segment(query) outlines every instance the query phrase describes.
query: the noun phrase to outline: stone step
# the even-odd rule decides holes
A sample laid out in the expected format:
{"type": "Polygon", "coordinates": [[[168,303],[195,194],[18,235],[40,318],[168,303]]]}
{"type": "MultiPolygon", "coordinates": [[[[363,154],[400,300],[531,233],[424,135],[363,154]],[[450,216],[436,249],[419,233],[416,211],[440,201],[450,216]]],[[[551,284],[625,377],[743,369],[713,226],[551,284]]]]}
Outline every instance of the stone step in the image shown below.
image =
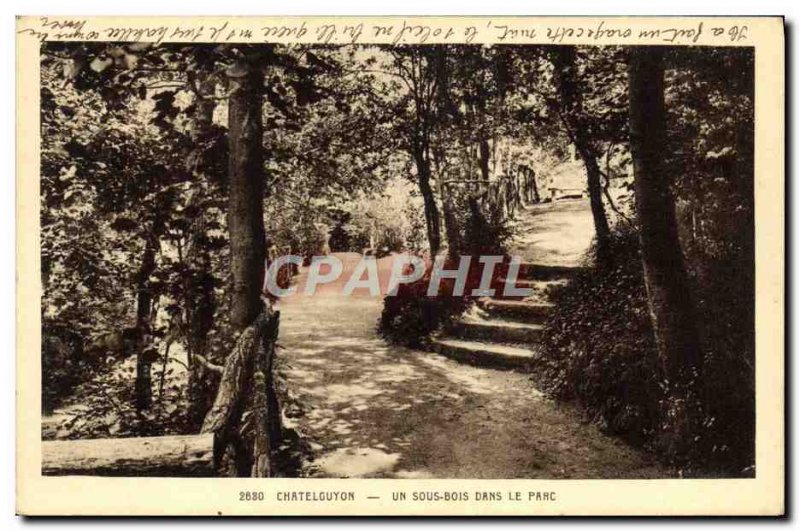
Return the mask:
{"type": "Polygon", "coordinates": [[[500,318],[523,319],[528,323],[533,324],[542,324],[555,306],[551,303],[496,299],[483,298],[479,300],[480,307],[488,312],[491,316],[500,318]]]}
{"type": "Polygon", "coordinates": [[[546,280],[567,279],[572,277],[583,270],[585,268],[570,266],[547,265],[527,262],[520,263],[518,278],[520,280],[546,280]]]}
{"type": "Polygon", "coordinates": [[[506,369],[529,369],[537,356],[535,351],[528,349],[507,345],[449,338],[437,338],[432,340],[432,347],[435,352],[455,360],[477,366],[506,369]]]}
{"type": "Polygon", "coordinates": [[[535,341],[539,336],[543,328],[541,325],[504,320],[462,320],[453,324],[450,328],[450,333],[460,338],[484,340],[501,343],[526,343],[535,341]]]}

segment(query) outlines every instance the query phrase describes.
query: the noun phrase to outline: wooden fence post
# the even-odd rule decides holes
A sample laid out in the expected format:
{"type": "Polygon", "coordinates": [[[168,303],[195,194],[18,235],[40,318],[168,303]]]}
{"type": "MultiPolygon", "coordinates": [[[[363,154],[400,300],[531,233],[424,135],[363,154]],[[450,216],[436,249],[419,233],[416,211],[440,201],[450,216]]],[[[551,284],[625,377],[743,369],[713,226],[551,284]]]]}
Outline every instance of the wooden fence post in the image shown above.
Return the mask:
{"type": "Polygon", "coordinates": [[[224,456],[232,454],[235,476],[270,477],[275,473],[271,461],[271,455],[281,436],[280,415],[279,405],[275,394],[272,370],[280,317],[280,312],[274,312],[266,305],[254,322],[241,333],[233,351],[227,358],[214,404],[205,418],[201,432],[215,434],[215,447],[216,466],[221,467],[224,456]]]}

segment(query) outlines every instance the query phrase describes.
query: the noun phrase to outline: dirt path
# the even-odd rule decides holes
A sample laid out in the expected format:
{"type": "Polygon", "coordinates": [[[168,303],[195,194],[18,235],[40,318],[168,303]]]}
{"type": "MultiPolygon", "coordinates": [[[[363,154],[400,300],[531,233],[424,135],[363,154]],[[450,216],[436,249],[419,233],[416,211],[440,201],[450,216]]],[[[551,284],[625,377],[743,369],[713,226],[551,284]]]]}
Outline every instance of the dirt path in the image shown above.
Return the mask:
{"type": "Polygon", "coordinates": [[[591,244],[594,233],[593,219],[588,199],[572,199],[527,206],[514,224],[514,231],[516,235],[510,245],[512,253],[520,255],[523,260],[547,265],[576,266],[581,264],[584,254],[591,244]]]}
{"type": "MultiPolygon", "coordinates": [[[[582,421],[579,414],[571,408],[544,398],[527,375],[463,365],[438,355],[388,345],[376,335],[375,326],[383,304],[379,297],[342,297],[335,288],[313,297],[293,296],[282,300],[281,344],[284,369],[290,389],[301,399],[307,411],[293,422],[311,444],[316,458],[306,465],[306,474],[325,477],[464,478],[643,478],[664,477],[666,472],[640,453],[582,421]]],[[[347,275],[360,255],[341,254],[347,275]]],[[[389,259],[383,259],[379,271],[386,272],[389,259]]]]}

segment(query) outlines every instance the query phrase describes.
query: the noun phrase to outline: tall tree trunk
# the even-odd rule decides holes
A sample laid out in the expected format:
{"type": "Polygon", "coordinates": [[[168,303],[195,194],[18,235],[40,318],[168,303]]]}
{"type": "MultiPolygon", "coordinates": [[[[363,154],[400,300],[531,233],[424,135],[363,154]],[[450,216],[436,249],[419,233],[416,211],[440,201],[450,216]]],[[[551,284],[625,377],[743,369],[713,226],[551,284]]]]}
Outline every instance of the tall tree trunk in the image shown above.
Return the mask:
{"type": "Polygon", "coordinates": [[[200,433],[215,433],[215,457],[231,456],[229,473],[241,477],[263,477],[271,474],[270,454],[279,446],[281,438],[280,405],[275,394],[272,368],[279,325],[280,313],[267,307],[240,333],[233,349],[226,359],[215,400],[203,423],[200,433]]]}
{"type": "Polygon", "coordinates": [[[479,161],[479,166],[481,173],[481,178],[486,181],[490,179],[491,173],[490,174],[491,151],[488,136],[485,129],[485,122],[486,118],[485,103],[481,94],[475,96],[474,118],[477,122],[479,137],[478,143],[479,161]]]}
{"type": "Polygon", "coordinates": [[[264,80],[262,72],[254,61],[239,63],[227,71],[230,84],[229,112],[228,116],[230,149],[229,162],[229,194],[228,225],[230,238],[232,279],[231,323],[236,329],[241,330],[248,326],[262,309],[261,294],[266,253],[263,214],[263,198],[264,194],[262,113],[264,80]]]}
{"type": "Polygon", "coordinates": [[[591,139],[586,136],[586,128],[582,122],[583,104],[576,69],[576,48],[572,46],[561,46],[556,48],[553,54],[553,62],[556,72],[560,101],[560,111],[563,124],[586,168],[588,188],[597,244],[597,258],[599,266],[605,264],[609,257],[610,233],[609,226],[602,202],[602,189],[599,166],[597,162],[597,157],[591,144],[591,139]]]}
{"type": "MultiPolygon", "coordinates": [[[[191,274],[185,287],[186,342],[189,361],[189,416],[191,425],[198,430],[214,398],[214,389],[205,364],[198,361],[206,356],[207,336],[213,325],[213,318],[216,304],[213,287],[214,283],[211,260],[207,239],[206,216],[206,190],[213,180],[204,167],[205,153],[197,153],[191,158],[197,162],[191,169],[194,179],[194,193],[189,202],[189,209],[195,216],[191,227],[186,257],[191,274]]],[[[214,99],[216,82],[212,76],[213,70],[210,66],[198,72],[195,111],[192,116],[191,133],[195,146],[201,146],[209,140],[215,107],[214,99]]]]}
{"type": "Polygon", "coordinates": [[[436,174],[442,176],[437,180],[438,188],[438,193],[442,203],[442,220],[444,224],[444,231],[446,239],[448,256],[456,256],[461,248],[461,237],[453,200],[454,189],[452,184],[446,184],[444,177],[446,173],[445,164],[441,161],[445,160],[444,154],[439,150],[433,149],[433,156],[434,167],[436,174]]]}
{"type": "Polygon", "coordinates": [[[137,289],[136,304],[136,373],[134,399],[136,409],[140,411],[149,408],[152,402],[151,366],[153,361],[149,355],[151,332],[151,318],[152,296],[151,285],[149,279],[155,269],[158,238],[154,230],[147,238],[140,266],[136,278],[137,289]]]}
{"type": "Polygon", "coordinates": [[[432,259],[437,255],[441,245],[441,239],[440,217],[433,190],[430,184],[430,164],[424,153],[424,148],[415,148],[414,157],[417,168],[418,182],[420,192],[423,198],[427,235],[432,259]]]}
{"type": "MultiPolygon", "coordinates": [[[[657,47],[632,47],[630,56],[629,75],[630,126],[636,208],[640,227],[640,240],[644,273],[648,299],[660,364],[669,383],[667,393],[673,407],[685,403],[696,373],[701,363],[701,353],[687,274],[679,242],[674,204],[667,169],[664,164],[666,141],[666,124],[664,104],[664,81],[663,50],[657,47]]],[[[692,416],[682,405],[670,414],[669,428],[676,442],[685,440],[685,435],[691,432],[692,416]]]]}
{"type": "Polygon", "coordinates": [[[538,188],[535,171],[529,168],[528,173],[528,178],[530,183],[532,194],[531,198],[533,202],[538,203],[542,200],[541,199],[538,188]]]}
{"type": "Polygon", "coordinates": [[[581,138],[584,134],[575,130],[577,148],[586,169],[589,195],[597,243],[597,260],[599,265],[603,265],[608,262],[610,251],[610,230],[602,199],[602,189],[600,169],[595,155],[585,139],[581,138]]]}
{"type": "Polygon", "coordinates": [[[487,182],[490,178],[490,147],[487,139],[483,137],[479,140],[479,165],[481,173],[481,178],[487,182]]]}
{"type": "Polygon", "coordinates": [[[233,452],[236,471],[239,476],[263,476],[271,473],[270,454],[280,444],[279,412],[274,394],[271,365],[261,366],[253,358],[266,354],[261,341],[268,329],[271,343],[277,337],[278,317],[260,299],[267,255],[263,209],[265,187],[263,167],[263,135],[262,116],[264,80],[257,55],[246,62],[239,62],[227,71],[230,87],[228,123],[230,148],[229,161],[229,191],[228,224],[230,237],[233,290],[231,305],[231,324],[241,332],[234,352],[227,357],[215,403],[203,423],[203,431],[218,431],[208,427],[217,417],[216,406],[222,404],[227,411],[225,416],[242,414],[245,400],[228,402],[231,397],[226,395],[231,382],[249,403],[249,423],[256,435],[256,440],[246,443],[240,428],[244,418],[237,419],[236,433],[227,432],[233,452]],[[240,357],[249,356],[250,362],[240,357]]]}
{"type": "Polygon", "coordinates": [[[186,290],[187,304],[185,321],[187,326],[186,333],[187,349],[189,360],[189,372],[190,422],[193,427],[199,427],[214,398],[214,390],[205,365],[201,360],[206,360],[207,336],[213,325],[214,312],[216,304],[214,292],[214,277],[211,271],[211,259],[209,251],[205,246],[206,233],[205,220],[201,214],[195,221],[190,245],[187,254],[187,261],[192,275],[186,290]]]}

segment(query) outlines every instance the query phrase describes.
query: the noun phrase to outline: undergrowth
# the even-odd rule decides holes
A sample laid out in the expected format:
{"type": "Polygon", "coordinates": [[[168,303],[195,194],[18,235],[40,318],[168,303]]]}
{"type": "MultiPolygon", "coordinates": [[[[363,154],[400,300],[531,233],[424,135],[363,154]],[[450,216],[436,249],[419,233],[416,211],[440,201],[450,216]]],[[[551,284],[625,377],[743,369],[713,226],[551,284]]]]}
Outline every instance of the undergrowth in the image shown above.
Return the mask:
{"type": "Polygon", "coordinates": [[[752,277],[746,267],[736,268],[732,262],[744,263],[728,257],[702,261],[702,267],[690,267],[704,355],[696,389],[692,390],[689,407],[700,415],[700,421],[688,440],[667,442],[668,436],[660,428],[664,414],[666,380],[658,362],[643,276],[637,234],[625,228],[613,234],[612,264],[609,268],[585,270],[553,294],[556,305],[543,333],[539,378],[546,394],[564,400],[577,400],[591,418],[609,432],[620,436],[632,444],[652,448],[666,462],[676,467],[685,475],[716,475],[749,476],[753,474],[754,452],[753,326],[752,315],[752,277]]]}

